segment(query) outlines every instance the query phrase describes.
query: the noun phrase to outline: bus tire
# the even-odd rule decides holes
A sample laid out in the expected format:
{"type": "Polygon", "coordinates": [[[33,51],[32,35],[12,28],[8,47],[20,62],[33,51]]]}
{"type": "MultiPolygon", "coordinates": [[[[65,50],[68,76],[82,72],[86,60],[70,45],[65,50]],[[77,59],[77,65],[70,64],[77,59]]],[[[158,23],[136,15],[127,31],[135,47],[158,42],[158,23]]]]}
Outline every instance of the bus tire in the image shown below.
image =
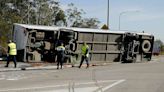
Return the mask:
{"type": "Polygon", "coordinates": [[[151,45],[150,41],[146,40],[145,39],[142,43],[142,51],[145,53],[149,52],[150,48],[151,50],[151,45]]]}

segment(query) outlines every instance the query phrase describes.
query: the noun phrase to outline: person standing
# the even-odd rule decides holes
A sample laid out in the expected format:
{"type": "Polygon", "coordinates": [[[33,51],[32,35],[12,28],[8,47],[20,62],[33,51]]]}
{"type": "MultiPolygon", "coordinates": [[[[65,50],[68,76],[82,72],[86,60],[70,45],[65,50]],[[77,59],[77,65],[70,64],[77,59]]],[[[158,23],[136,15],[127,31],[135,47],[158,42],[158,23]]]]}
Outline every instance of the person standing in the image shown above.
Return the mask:
{"type": "Polygon", "coordinates": [[[57,69],[59,69],[59,64],[61,67],[60,68],[62,69],[64,58],[65,52],[65,48],[63,43],[61,43],[60,46],[59,46],[56,48],[57,52],[57,69]]]}
{"type": "Polygon", "coordinates": [[[13,60],[15,68],[17,67],[16,58],[17,53],[16,44],[10,40],[9,39],[8,48],[8,52],[7,59],[7,63],[5,67],[9,67],[8,66],[10,62],[10,60],[13,60]]]}
{"type": "Polygon", "coordinates": [[[87,67],[86,68],[90,67],[89,66],[89,47],[86,43],[85,41],[82,46],[81,51],[82,55],[81,60],[79,67],[80,68],[81,68],[81,64],[82,66],[84,59],[86,61],[87,67]]]}

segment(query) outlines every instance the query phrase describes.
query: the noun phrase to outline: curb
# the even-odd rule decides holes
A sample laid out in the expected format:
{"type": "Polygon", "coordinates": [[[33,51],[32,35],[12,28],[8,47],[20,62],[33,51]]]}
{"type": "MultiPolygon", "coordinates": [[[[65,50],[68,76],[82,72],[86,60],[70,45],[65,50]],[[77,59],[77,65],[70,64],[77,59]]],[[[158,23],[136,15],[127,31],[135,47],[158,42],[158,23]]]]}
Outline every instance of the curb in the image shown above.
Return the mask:
{"type": "Polygon", "coordinates": [[[22,69],[20,68],[3,68],[5,69],[1,69],[0,72],[4,72],[15,71],[20,71],[22,69]]]}
{"type": "Polygon", "coordinates": [[[56,69],[58,67],[56,66],[49,66],[45,67],[25,67],[27,68],[23,67],[22,66],[21,70],[47,70],[56,69]]]}
{"type": "Polygon", "coordinates": [[[47,70],[56,69],[58,67],[53,66],[55,67],[29,67],[15,68],[10,68],[6,69],[8,68],[5,69],[1,69],[0,72],[6,72],[15,71],[19,71],[32,70],[47,70]]]}
{"type": "MultiPolygon", "coordinates": [[[[26,67],[12,68],[6,68],[0,69],[0,72],[4,72],[15,71],[20,71],[33,70],[50,70],[57,69],[57,66],[39,66],[37,67],[26,67]]],[[[107,63],[103,63],[101,64],[90,64],[90,67],[95,66],[102,66],[111,65],[107,63]]],[[[78,64],[73,65],[75,66],[69,65],[63,65],[64,68],[68,68],[77,67],[80,65],[78,64]]],[[[84,65],[83,63],[82,67],[86,67],[85,63],[84,65]]]]}
{"type": "MultiPolygon", "coordinates": [[[[12,68],[6,68],[0,69],[0,72],[4,72],[15,71],[20,71],[33,70],[50,70],[57,69],[57,66],[40,66],[38,67],[26,67],[12,68]]],[[[71,68],[73,66],[71,65],[65,65],[62,67],[67,68],[71,68]]]]}

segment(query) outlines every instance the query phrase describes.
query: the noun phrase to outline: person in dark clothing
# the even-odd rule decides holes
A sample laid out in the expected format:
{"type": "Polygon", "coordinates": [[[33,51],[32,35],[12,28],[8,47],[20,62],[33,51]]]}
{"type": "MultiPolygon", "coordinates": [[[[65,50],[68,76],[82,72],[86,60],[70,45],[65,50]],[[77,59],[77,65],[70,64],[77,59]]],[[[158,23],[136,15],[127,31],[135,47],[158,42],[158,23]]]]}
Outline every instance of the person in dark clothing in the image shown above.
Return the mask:
{"type": "Polygon", "coordinates": [[[15,69],[17,65],[16,60],[17,51],[16,48],[16,44],[10,40],[9,39],[8,49],[7,62],[6,66],[4,67],[8,67],[8,66],[10,62],[10,60],[13,60],[15,67],[15,69]]]}
{"type": "Polygon", "coordinates": [[[65,48],[63,43],[61,43],[61,45],[56,48],[57,52],[57,69],[59,69],[59,63],[61,67],[60,68],[62,69],[64,58],[65,52],[65,48]]]}
{"type": "Polygon", "coordinates": [[[82,46],[81,51],[82,55],[81,60],[79,67],[80,68],[81,68],[81,64],[82,66],[84,59],[86,61],[87,67],[86,68],[90,67],[89,66],[89,46],[84,42],[82,46]]]}

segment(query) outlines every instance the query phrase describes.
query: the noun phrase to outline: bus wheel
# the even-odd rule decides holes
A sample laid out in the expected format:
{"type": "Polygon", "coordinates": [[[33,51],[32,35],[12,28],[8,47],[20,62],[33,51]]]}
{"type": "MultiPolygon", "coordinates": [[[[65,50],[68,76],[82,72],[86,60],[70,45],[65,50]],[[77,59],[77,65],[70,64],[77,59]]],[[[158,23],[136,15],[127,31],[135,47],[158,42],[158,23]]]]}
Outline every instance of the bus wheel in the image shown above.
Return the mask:
{"type": "Polygon", "coordinates": [[[149,52],[150,48],[151,50],[151,45],[150,41],[146,40],[144,40],[142,44],[142,51],[146,53],[149,52]]]}

